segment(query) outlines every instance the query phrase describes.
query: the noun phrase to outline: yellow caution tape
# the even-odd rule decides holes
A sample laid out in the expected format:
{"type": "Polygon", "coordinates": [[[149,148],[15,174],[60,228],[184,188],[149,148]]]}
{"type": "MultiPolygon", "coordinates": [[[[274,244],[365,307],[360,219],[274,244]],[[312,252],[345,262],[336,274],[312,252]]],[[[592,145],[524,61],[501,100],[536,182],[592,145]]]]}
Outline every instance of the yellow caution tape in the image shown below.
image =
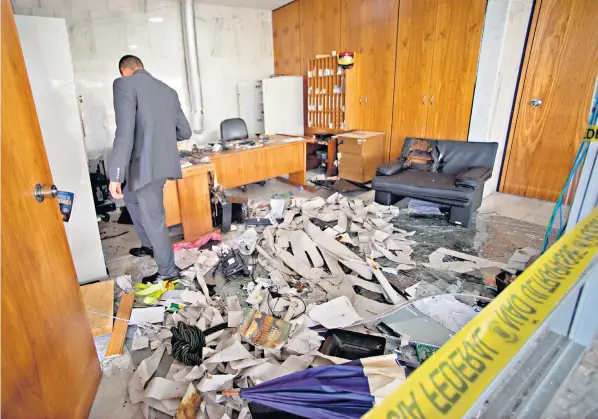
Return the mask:
{"type": "Polygon", "coordinates": [[[571,231],[562,237],[528,268],[478,315],[414,372],[401,387],[365,415],[366,419],[377,418],[391,419],[408,418],[436,418],[440,417],[461,418],[477,400],[488,385],[516,354],[573,285],[598,252],[598,207],[571,231]]]}
{"type": "Polygon", "coordinates": [[[597,125],[591,126],[591,125],[587,127],[586,134],[585,133],[584,141],[594,142],[598,142],[598,127],[597,125]]]}

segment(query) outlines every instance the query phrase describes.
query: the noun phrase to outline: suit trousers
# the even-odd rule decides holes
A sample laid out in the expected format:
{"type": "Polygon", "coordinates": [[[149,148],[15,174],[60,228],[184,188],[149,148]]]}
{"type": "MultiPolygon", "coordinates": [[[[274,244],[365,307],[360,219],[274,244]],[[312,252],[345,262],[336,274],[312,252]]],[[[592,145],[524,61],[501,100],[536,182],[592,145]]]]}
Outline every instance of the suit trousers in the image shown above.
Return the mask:
{"type": "Polygon", "coordinates": [[[166,179],[159,179],[153,181],[134,191],[130,191],[125,185],[123,193],[125,203],[129,212],[138,236],[142,245],[153,249],[155,260],[158,266],[158,271],[161,275],[174,276],[178,271],[174,261],[174,255],[168,229],[165,223],[165,211],[163,203],[163,190],[166,179]]]}

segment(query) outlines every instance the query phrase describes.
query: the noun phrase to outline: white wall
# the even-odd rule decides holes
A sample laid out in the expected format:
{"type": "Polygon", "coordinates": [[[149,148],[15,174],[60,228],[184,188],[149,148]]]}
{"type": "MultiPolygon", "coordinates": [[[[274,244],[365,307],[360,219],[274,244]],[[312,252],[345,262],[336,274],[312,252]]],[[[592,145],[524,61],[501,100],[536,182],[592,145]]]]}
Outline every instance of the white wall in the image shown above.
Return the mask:
{"type": "Polygon", "coordinates": [[[487,8],[479,60],[477,76],[468,141],[495,142],[499,144],[492,177],[485,185],[484,196],[496,191],[500,180],[500,175],[508,133],[509,125],[523,54],[528,27],[531,18],[532,0],[489,0],[487,8]]]}
{"type": "Polygon", "coordinates": [[[107,277],[92,193],[75,90],[67,30],[63,19],[20,16],[15,18],[45,147],[54,183],[61,190],[75,193],[70,221],[64,224],[68,241],[79,282],[84,283],[107,277]]]}
{"type": "MultiPolygon", "coordinates": [[[[82,99],[81,107],[86,135],[85,142],[88,156],[109,155],[113,140],[115,127],[112,100],[112,81],[119,76],[117,65],[121,56],[128,53],[140,56],[149,72],[175,89],[178,93],[184,110],[188,115],[189,107],[179,0],[12,0],[16,14],[65,18],[68,29],[77,93],[82,99]]],[[[255,81],[269,76],[274,70],[272,39],[271,11],[196,3],[196,27],[201,77],[204,98],[205,132],[192,138],[196,142],[205,142],[218,139],[221,120],[238,115],[236,83],[255,81]]]]}

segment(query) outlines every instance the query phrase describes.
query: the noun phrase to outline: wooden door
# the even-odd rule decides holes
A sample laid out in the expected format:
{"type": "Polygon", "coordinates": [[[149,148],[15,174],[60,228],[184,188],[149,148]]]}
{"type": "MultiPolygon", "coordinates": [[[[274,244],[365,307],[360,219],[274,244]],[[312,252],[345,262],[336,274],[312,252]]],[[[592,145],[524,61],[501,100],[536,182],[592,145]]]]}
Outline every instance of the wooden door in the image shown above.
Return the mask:
{"type": "Polygon", "coordinates": [[[480,46],[486,6],[486,0],[437,0],[437,12],[434,42],[434,51],[429,94],[429,105],[426,133],[426,138],[435,139],[446,139],[467,141],[480,46]]]}
{"type": "Polygon", "coordinates": [[[501,188],[501,192],[554,201],[558,198],[573,164],[573,160],[584,134],[588,121],[592,96],[598,70],[598,5],[595,0],[540,0],[536,5],[539,9],[536,21],[532,23],[528,45],[529,57],[523,66],[506,155],[501,188]],[[531,106],[534,99],[542,100],[540,106],[531,106]]]}
{"type": "Polygon", "coordinates": [[[295,1],[272,12],[273,39],[274,59],[274,70],[276,75],[299,75],[303,74],[301,67],[301,44],[300,31],[299,2],[295,1]]]}
{"type": "Polygon", "coordinates": [[[430,81],[434,49],[434,40],[437,10],[437,0],[401,0],[400,4],[397,45],[394,101],[390,153],[390,160],[397,158],[400,154],[406,137],[416,137],[425,138],[430,94],[430,81]]]}
{"type": "Polygon", "coordinates": [[[1,161],[2,189],[1,193],[2,253],[1,315],[2,349],[1,406],[3,418],[87,418],[99,383],[101,374],[76,275],[56,199],[47,198],[39,204],[34,198],[33,191],[37,183],[48,185],[53,184],[24,61],[9,0],[2,0],[1,43],[2,104],[1,115],[1,161]]]}
{"type": "Polygon", "coordinates": [[[362,80],[361,92],[362,96],[362,130],[385,132],[384,155],[384,160],[387,161],[390,153],[390,141],[392,117],[395,70],[395,63],[399,4],[399,0],[368,0],[363,3],[361,14],[361,46],[363,51],[360,62],[360,76],[362,80]]]}
{"type": "Polygon", "coordinates": [[[338,51],[340,47],[341,41],[340,20],[341,22],[341,0],[298,0],[300,11],[301,58],[301,72],[305,77],[307,73],[308,60],[314,60],[316,55],[330,55],[332,51],[338,51]]]}
{"type": "Polygon", "coordinates": [[[346,130],[356,130],[363,129],[363,99],[362,95],[363,73],[362,74],[364,49],[361,41],[362,33],[362,14],[367,7],[362,0],[341,0],[341,47],[340,51],[352,51],[356,53],[354,66],[346,71],[345,76],[345,116],[346,130]]]}

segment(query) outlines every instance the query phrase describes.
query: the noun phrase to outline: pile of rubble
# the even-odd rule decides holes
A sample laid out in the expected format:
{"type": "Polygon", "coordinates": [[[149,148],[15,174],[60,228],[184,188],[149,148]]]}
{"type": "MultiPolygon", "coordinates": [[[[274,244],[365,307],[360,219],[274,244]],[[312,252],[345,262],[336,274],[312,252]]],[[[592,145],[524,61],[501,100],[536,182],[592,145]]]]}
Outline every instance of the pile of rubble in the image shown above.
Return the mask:
{"type": "MultiPolygon", "coordinates": [[[[220,391],[236,388],[245,388],[313,366],[341,363],[347,361],[317,352],[323,340],[317,330],[347,328],[364,333],[377,333],[369,326],[372,321],[406,303],[409,295],[393,287],[387,279],[414,268],[416,263],[411,260],[414,233],[398,229],[390,221],[399,214],[399,208],[345,197],[336,193],[328,198],[294,198],[286,200],[284,207],[276,205],[253,208],[253,216],[268,217],[275,206],[281,218],[270,217],[266,227],[241,229],[210,250],[186,249],[176,257],[192,267],[183,272],[180,285],[161,294],[155,303],[159,316],[153,320],[143,316],[129,324],[139,324],[132,345],[133,350],[152,348],[154,354],[140,363],[129,385],[129,395],[133,403],[142,403],[142,410],[147,418],[150,407],[172,416],[184,417],[182,411],[190,407],[202,418],[216,419],[248,416],[249,412],[246,402],[236,396],[221,396],[220,391]],[[191,365],[175,353],[175,358],[166,377],[152,377],[165,353],[172,354],[173,329],[182,324],[193,326],[206,333],[202,335],[201,361],[191,365]],[[217,269],[225,272],[228,265],[234,266],[246,264],[243,290],[236,295],[215,294],[204,276],[217,269]]],[[[478,258],[463,262],[443,262],[443,255],[456,255],[447,249],[440,249],[429,257],[431,268],[465,272],[472,269],[498,265],[478,258]]],[[[460,323],[471,320],[471,313],[464,311],[460,323]]],[[[448,302],[456,307],[461,303],[453,299],[448,302]]],[[[236,278],[241,270],[234,269],[236,278]]]]}

